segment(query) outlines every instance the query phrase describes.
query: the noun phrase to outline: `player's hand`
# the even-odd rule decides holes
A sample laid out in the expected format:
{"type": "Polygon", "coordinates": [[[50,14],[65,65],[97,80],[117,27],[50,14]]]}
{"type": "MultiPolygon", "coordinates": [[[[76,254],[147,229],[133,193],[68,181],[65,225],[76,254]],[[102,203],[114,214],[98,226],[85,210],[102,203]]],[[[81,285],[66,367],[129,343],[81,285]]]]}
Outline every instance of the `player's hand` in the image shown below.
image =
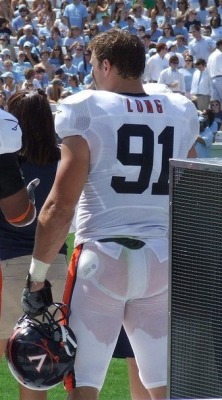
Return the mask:
{"type": "Polygon", "coordinates": [[[36,178],[30,182],[27,186],[27,190],[29,195],[29,199],[31,200],[34,205],[35,203],[35,196],[34,192],[36,188],[39,184],[40,183],[40,179],[38,178],[36,178]]]}
{"type": "Polygon", "coordinates": [[[52,305],[53,301],[50,282],[47,279],[43,282],[36,285],[30,281],[30,277],[28,276],[27,282],[27,286],[23,290],[21,302],[23,310],[25,313],[33,317],[37,316],[42,314],[42,311],[46,309],[50,306],[52,305]]]}

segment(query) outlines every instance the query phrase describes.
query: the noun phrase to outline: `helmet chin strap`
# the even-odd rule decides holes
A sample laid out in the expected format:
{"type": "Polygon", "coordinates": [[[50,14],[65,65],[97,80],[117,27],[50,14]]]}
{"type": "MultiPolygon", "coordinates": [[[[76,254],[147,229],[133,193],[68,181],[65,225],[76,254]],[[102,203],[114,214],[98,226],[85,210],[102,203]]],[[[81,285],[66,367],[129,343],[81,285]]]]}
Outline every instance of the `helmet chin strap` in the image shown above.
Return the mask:
{"type": "Polygon", "coordinates": [[[69,334],[68,330],[62,325],[60,325],[62,336],[62,342],[63,342],[66,353],[70,356],[72,356],[72,355],[70,351],[69,347],[67,343],[69,342],[74,348],[77,348],[77,343],[73,340],[69,334]]]}

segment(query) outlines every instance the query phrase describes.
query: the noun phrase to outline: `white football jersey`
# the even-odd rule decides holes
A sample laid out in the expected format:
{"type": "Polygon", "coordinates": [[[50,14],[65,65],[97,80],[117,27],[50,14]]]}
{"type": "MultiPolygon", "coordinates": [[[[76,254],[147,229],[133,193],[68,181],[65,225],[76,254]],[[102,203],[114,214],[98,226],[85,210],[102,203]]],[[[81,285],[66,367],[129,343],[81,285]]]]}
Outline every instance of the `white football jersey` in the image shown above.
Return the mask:
{"type": "Polygon", "coordinates": [[[135,237],[145,241],[157,237],[166,237],[168,231],[169,187],[169,158],[186,158],[189,150],[193,145],[199,131],[199,125],[196,108],[186,97],[175,93],[144,95],[124,95],[103,91],[86,90],[68,97],[58,106],[55,118],[56,131],[60,138],[76,135],[80,135],[87,141],[90,151],[90,168],[88,178],[78,203],[76,219],[76,245],[87,241],[120,236],[135,237]]]}
{"type": "Polygon", "coordinates": [[[0,110],[0,154],[12,153],[17,151],[21,148],[22,144],[22,133],[20,128],[18,124],[18,120],[12,115],[10,113],[3,111],[5,110],[0,110]]]}

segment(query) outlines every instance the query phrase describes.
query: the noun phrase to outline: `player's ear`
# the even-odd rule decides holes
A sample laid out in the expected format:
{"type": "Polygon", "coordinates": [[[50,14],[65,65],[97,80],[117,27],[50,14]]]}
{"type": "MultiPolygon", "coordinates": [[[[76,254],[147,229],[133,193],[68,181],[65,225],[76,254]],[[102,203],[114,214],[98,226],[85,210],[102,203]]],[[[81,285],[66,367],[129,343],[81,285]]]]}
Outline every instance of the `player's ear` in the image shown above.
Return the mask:
{"type": "Polygon", "coordinates": [[[111,65],[109,61],[106,59],[104,60],[103,61],[103,71],[104,69],[105,73],[109,73],[110,69],[111,69],[111,65]]]}

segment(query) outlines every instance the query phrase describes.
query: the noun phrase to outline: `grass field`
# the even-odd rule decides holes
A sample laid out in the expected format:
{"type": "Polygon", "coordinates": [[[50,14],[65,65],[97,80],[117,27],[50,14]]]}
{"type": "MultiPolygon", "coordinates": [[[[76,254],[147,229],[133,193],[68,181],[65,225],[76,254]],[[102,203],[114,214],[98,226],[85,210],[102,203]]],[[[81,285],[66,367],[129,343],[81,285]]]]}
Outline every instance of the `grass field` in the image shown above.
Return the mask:
{"type": "MultiPolygon", "coordinates": [[[[106,379],[106,380],[100,395],[100,400],[130,400],[129,388],[128,379],[127,368],[125,360],[117,359],[112,359],[106,379]]],[[[18,385],[14,378],[9,371],[5,359],[3,359],[0,364],[0,400],[18,400],[18,385]]],[[[66,395],[63,387],[64,386],[60,385],[55,388],[50,390],[48,396],[48,400],[66,400],[66,395]]],[[[70,257],[72,252],[74,235],[70,234],[67,239],[68,251],[68,260],[70,257]]]]}
{"type": "MultiPolygon", "coordinates": [[[[130,396],[129,391],[127,370],[125,360],[117,359],[112,359],[109,370],[107,375],[106,380],[100,395],[100,400],[130,400],[130,396]]],[[[18,400],[18,387],[17,383],[13,377],[10,373],[7,367],[6,361],[3,359],[0,366],[0,400],[18,400]]],[[[48,400],[66,400],[66,395],[63,386],[59,385],[48,392],[48,400]]]]}

